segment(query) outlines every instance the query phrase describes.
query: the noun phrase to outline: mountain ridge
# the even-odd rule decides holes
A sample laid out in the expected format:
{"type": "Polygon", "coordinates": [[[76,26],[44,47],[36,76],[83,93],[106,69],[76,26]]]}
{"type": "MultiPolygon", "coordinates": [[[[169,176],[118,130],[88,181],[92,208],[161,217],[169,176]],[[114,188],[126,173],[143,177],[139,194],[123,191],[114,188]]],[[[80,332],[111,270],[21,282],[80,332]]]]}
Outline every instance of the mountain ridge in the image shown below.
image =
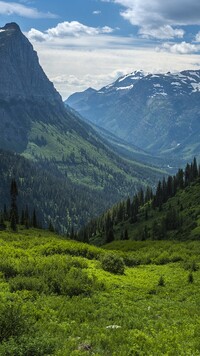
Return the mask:
{"type": "Polygon", "coordinates": [[[129,74],[119,78],[113,83],[102,88],[98,91],[93,93],[88,97],[84,97],[84,92],[80,94],[79,102],[76,94],[76,102],[74,106],[70,96],[65,103],[70,105],[88,120],[110,131],[126,141],[154,154],[173,154],[173,152],[178,146],[183,145],[183,151],[178,155],[186,160],[200,154],[200,148],[197,150],[188,148],[184,154],[184,140],[190,136],[192,146],[192,135],[196,135],[200,138],[200,107],[199,103],[200,93],[200,70],[190,70],[175,73],[155,74],[151,74],[138,71],[129,74]]]}

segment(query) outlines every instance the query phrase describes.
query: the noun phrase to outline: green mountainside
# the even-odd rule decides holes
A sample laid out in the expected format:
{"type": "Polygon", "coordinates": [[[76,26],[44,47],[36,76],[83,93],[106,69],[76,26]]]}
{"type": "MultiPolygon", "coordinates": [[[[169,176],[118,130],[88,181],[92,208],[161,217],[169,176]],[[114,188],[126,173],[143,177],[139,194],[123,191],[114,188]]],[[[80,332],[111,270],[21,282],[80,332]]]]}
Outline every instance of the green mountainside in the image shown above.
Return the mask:
{"type": "Polygon", "coordinates": [[[104,210],[108,208],[116,198],[116,190],[111,191],[105,202],[105,190],[90,189],[87,185],[83,188],[78,184],[72,183],[68,177],[63,176],[54,162],[44,161],[41,164],[33,162],[13,153],[0,150],[0,210],[3,210],[5,203],[9,212],[10,206],[10,187],[11,179],[15,176],[18,188],[18,193],[17,204],[20,217],[22,212],[27,206],[31,217],[35,208],[39,224],[44,227],[48,227],[50,220],[57,231],[64,233],[71,231],[72,226],[76,229],[83,225],[87,221],[89,221],[92,217],[97,216],[104,210]]]}
{"type": "Polygon", "coordinates": [[[49,221],[51,220],[55,228],[62,232],[70,231],[72,227],[76,230],[92,219],[93,217],[98,216],[115,203],[129,194],[133,194],[142,186],[146,186],[147,182],[156,182],[161,175],[161,171],[150,167],[147,170],[147,167],[138,163],[125,162],[115,156],[110,166],[103,163],[103,156],[100,157],[101,147],[97,153],[99,156],[99,161],[95,158],[90,156],[90,165],[87,160],[86,153],[82,147],[82,155],[75,154],[66,162],[60,161],[58,166],[58,161],[45,159],[45,160],[34,162],[18,155],[13,153],[0,150],[0,177],[1,181],[0,194],[0,210],[2,210],[5,203],[10,208],[10,199],[9,192],[11,180],[15,176],[19,191],[19,195],[18,199],[20,212],[27,205],[31,212],[36,209],[40,223],[44,226],[48,226],[49,221]],[[71,175],[69,171],[67,167],[71,167],[71,175]]]}
{"type": "MultiPolygon", "coordinates": [[[[136,240],[142,241],[147,240],[177,239],[179,240],[200,238],[200,170],[197,166],[196,159],[192,163],[187,165],[185,170],[180,169],[176,175],[170,176],[166,179],[159,181],[154,194],[148,186],[145,192],[141,189],[132,199],[129,198],[125,201],[120,202],[111,209],[104,213],[101,217],[90,222],[84,229],[80,231],[80,235],[87,236],[88,241],[101,245],[105,243],[111,242],[111,250],[115,245],[117,240],[136,240]]],[[[119,248],[122,245],[119,241],[119,248]]]]}

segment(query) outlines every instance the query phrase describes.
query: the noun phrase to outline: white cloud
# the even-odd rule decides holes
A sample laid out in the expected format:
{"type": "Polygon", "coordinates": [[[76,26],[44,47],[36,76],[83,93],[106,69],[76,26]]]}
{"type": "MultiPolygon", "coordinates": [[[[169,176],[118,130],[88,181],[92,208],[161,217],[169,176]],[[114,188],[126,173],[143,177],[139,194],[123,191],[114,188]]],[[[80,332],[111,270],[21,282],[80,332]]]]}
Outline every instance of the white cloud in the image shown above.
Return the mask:
{"type": "Polygon", "coordinates": [[[101,11],[100,10],[97,10],[93,11],[93,14],[96,15],[100,15],[101,13],[101,11]]]}
{"type": "Polygon", "coordinates": [[[194,25],[200,25],[200,0],[168,0],[166,1],[160,0],[101,0],[101,1],[111,2],[124,6],[120,13],[123,18],[127,20],[133,25],[139,27],[139,32],[144,38],[151,37],[161,39],[169,38],[170,39],[177,37],[183,38],[184,30],[175,27],[179,26],[194,25]]]}
{"type": "Polygon", "coordinates": [[[31,29],[28,34],[29,39],[35,41],[39,42],[43,42],[43,41],[47,40],[47,35],[42,32],[37,30],[38,29],[31,29]]]}
{"type": "Polygon", "coordinates": [[[177,25],[187,25],[191,24],[196,25],[200,24],[200,19],[199,15],[200,11],[200,4],[199,0],[170,0],[166,1],[156,0],[107,0],[107,2],[113,2],[122,5],[126,10],[121,11],[121,15],[128,20],[134,25],[143,26],[157,24],[159,27],[164,24],[177,25]]]}
{"type": "Polygon", "coordinates": [[[64,99],[74,92],[84,90],[89,87],[93,87],[99,89],[103,86],[108,85],[120,76],[133,71],[143,69],[144,71],[156,73],[160,72],[177,71],[197,68],[198,57],[195,53],[182,55],[178,53],[166,49],[161,51],[157,52],[152,48],[141,48],[134,46],[132,42],[126,43],[116,41],[112,46],[110,44],[112,39],[105,36],[94,37],[70,38],[71,41],[77,40],[80,46],[75,46],[73,41],[71,47],[61,45],[59,46],[49,42],[34,42],[33,44],[38,53],[41,64],[49,78],[54,82],[55,86],[64,99]],[[93,39],[93,50],[91,45],[88,49],[87,41],[93,39]],[[81,47],[83,41],[85,41],[85,46],[81,47]],[[98,42],[98,46],[94,45],[98,42]]]}
{"type": "Polygon", "coordinates": [[[195,42],[200,42],[200,31],[196,34],[195,38],[195,42]]]}
{"type": "Polygon", "coordinates": [[[9,3],[4,1],[0,1],[0,14],[3,15],[9,15],[7,16],[13,15],[17,15],[22,17],[33,18],[55,18],[58,16],[54,14],[53,14],[49,12],[48,13],[44,13],[39,11],[35,8],[28,7],[24,5],[15,2],[11,2],[9,3]]]}
{"type": "Polygon", "coordinates": [[[68,37],[78,37],[78,38],[84,35],[85,36],[95,36],[101,34],[108,34],[113,32],[113,29],[107,26],[94,28],[96,27],[90,27],[80,23],[81,22],[75,21],[70,21],[72,22],[64,21],[66,22],[59,23],[56,27],[52,28],[49,29],[44,32],[39,31],[35,29],[31,29],[28,33],[28,35],[29,39],[41,42],[42,41],[50,41],[54,39],[60,39],[68,37]]]}
{"type": "Polygon", "coordinates": [[[176,44],[170,43],[166,43],[162,44],[162,46],[158,48],[157,49],[158,53],[160,51],[172,52],[170,53],[177,54],[186,54],[195,53],[199,51],[200,50],[200,46],[199,46],[185,42],[184,40],[183,42],[179,43],[174,43],[176,44]]]}
{"type": "Polygon", "coordinates": [[[144,26],[140,29],[138,33],[144,38],[148,38],[167,39],[172,39],[176,37],[179,38],[183,38],[184,34],[184,30],[180,29],[173,29],[170,25],[166,25],[161,27],[155,28],[153,28],[149,26],[144,26]]]}

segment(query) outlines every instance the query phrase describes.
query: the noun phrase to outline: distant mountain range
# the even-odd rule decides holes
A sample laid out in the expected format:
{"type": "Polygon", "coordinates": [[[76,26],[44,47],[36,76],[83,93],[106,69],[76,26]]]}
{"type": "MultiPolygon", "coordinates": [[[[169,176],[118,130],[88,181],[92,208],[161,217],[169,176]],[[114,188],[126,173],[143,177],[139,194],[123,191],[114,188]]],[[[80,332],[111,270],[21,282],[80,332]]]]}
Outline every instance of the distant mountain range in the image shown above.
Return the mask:
{"type": "Polygon", "coordinates": [[[66,103],[77,111],[85,118],[93,123],[110,131],[127,142],[135,145],[155,155],[166,154],[186,160],[194,156],[200,156],[200,70],[189,70],[175,73],[157,74],[144,73],[143,71],[136,71],[120,78],[113,83],[98,90],[90,88],[83,92],[73,94],[67,99],[66,103]]]}
{"type": "MultiPolygon", "coordinates": [[[[163,171],[141,164],[131,159],[125,159],[121,157],[111,149],[106,139],[101,137],[89,124],[84,122],[75,112],[63,104],[61,97],[47,77],[39,64],[37,55],[29,41],[22,33],[18,25],[11,22],[0,29],[0,128],[0,148],[18,153],[29,159],[40,163],[40,171],[43,164],[55,178],[53,185],[57,177],[63,176],[70,185],[73,192],[84,199],[84,203],[75,198],[73,202],[72,194],[64,211],[69,214],[68,219],[76,228],[88,219],[129,194],[133,194],[139,187],[148,184],[154,184],[163,171]],[[81,189],[87,191],[88,195],[80,194],[81,189]],[[96,209],[91,201],[92,197],[95,199],[96,209]],[[81,213],[81,207],[85,206],[86,211],[81,213]]],[[[54,204],[59,204],[59,198],[54,196],[54,191],[52,191],[51,209],[47,207],[46,216],[52,208],[52,218],[54,215],[54,204]]],[[[12,167],[12,172],[18,172],[17,168],[12,167]]],[[[56,220],[59,227],[58,217],[57,215],[56,220]]],[[[58,184],[63,181],[58,179],[58,184]]],[[[16,166],[18,160],[16,155],[16,166]]],[[[40,199],[44,199],[43,194],[40,199]]],[[[3,203],[3,195],[1,198],[3,203]]]]}

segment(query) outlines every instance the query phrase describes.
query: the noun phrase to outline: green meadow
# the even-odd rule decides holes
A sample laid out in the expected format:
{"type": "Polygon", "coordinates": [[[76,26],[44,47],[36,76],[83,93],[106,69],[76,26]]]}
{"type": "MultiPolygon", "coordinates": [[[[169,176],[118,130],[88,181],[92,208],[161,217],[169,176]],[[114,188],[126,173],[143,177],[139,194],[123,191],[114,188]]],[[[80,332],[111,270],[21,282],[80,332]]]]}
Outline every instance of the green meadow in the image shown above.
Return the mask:
{"type": "Polygon", "coordinates": [[[6,231],[0,233],[0,355],[26,356],[53,355],[61,356],[90,355],[102,356],[163,355],[173,356],[180,355],[200,355],[200,241],[177,242],[173,241],[117,241],[101,248],[61,238],[47,231],[37,230],[26,230],[19,227],[17,234],[6,231]]]}

